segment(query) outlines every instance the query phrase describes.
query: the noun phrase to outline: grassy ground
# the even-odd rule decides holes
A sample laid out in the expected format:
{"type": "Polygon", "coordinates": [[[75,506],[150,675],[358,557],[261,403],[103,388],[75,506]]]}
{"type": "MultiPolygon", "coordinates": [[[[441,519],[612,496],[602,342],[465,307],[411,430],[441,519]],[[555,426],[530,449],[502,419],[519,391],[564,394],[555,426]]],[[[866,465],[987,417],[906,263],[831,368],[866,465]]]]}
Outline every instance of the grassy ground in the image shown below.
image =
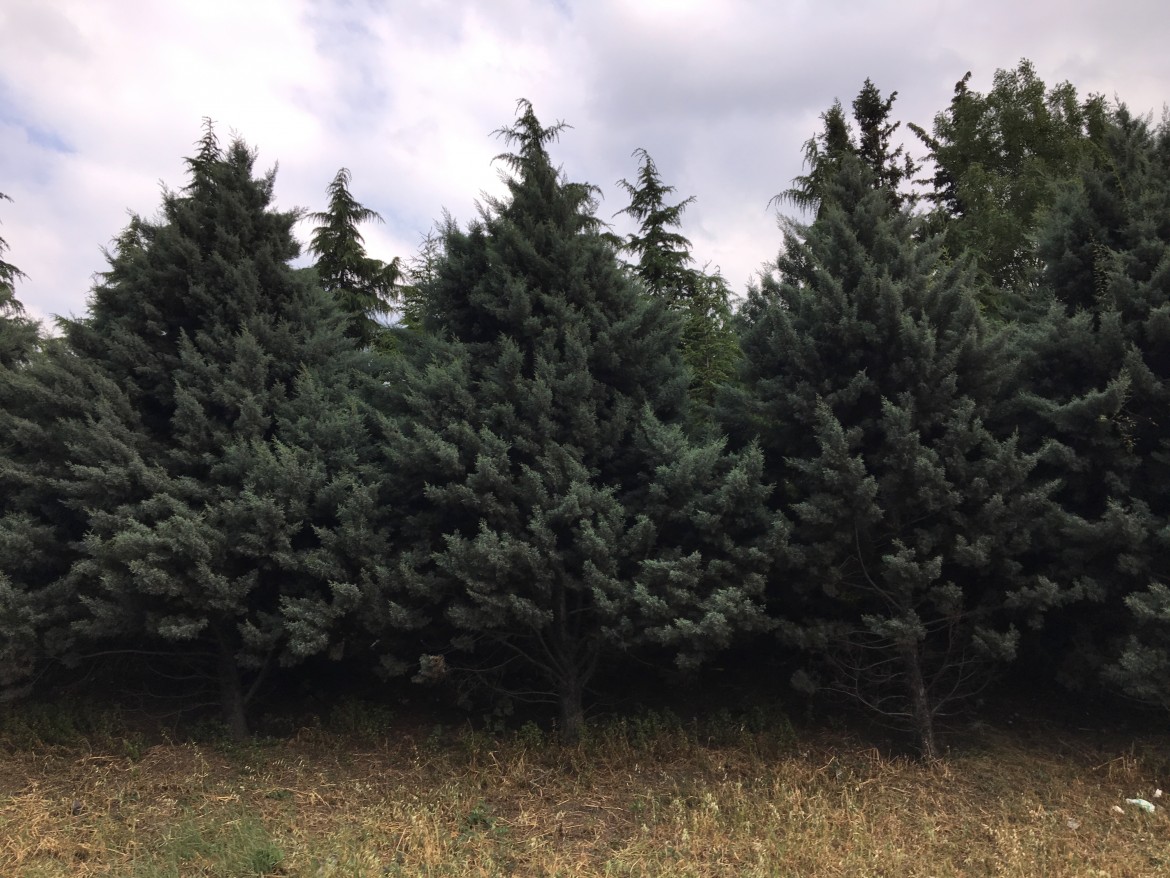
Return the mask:
{"type": "Polygon", "coordinates": [[[1170,742],[1100,742],[1083,733],[982,728],[949,757],[933,765],[883,755],[843,733],[794,734],[784,720],[741,722],[726,716],[699,728],[656,714],[603,724],[577,747],[561,747],[530,725],[503,735],[412,728],[358,709],[323,728],[304,729],[290,739],[233,744],[146,741],[112,721],[79,730],[10,714],[0,730],[0,876],[47,876],[381,878],[385,876],[644,876],[1170,876],[1170,821],[1161,806],[1152,815],[1124,803],[1126,796],[1151,799],[1170,765],[1170,742]]]}

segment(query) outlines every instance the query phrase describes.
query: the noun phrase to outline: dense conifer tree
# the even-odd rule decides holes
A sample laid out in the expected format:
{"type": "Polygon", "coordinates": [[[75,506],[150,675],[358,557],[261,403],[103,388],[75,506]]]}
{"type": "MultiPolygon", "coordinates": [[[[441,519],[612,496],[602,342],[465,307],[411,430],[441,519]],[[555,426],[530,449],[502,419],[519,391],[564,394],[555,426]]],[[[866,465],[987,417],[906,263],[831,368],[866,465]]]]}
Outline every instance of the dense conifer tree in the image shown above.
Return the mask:
{"type": "Polygon", "coordinates": [[[1033,536],[1054,513],[1044,486],[1031,479],[1036,459],[1020,452],[1014,439],[993,434],[984,423],[1006,380],[1004,348],[988,331],[975,308],[969,272],[941,262],[937,244],[916,244],[914,220],[875,182],[868,168],[854,156],[846,156],[824,191],[818,220],[809,227],[790,225],[777,273],[766,277],[745,305],[743,390],[729,392],[722,407],[733,434],[762,443],[767,456],[766,478],[776,481],[793,517],[790,581],[805,587],[774,592],[773,603],[786,640],[824,659],[814,673],[800,678],[846,694],[916,733],[926,756],[936,755],[935,720],[976,688],[989,662],[1013,657],[1017,636],[1007,608],[1027,609],[1030,621],[1057,597],[1055,586],[1030,571],[1033,536]]]}
{"type": "Polygon", "coordinates": [[[310,218],[319,223],[312,235],[309,250],[317,257],[316,268],[320,282],[350,317],[345,333],[363,347],[372,345],[383,329],[376,317],[390,314],[398,297],[397,285],[401,277],[398,257],[388,263],[367,256],[358,225],[373,220],[383,221],[381,215],[357,202],[349,191],[350,170],[341,168],[328,188],[329,206],[326,211],[311,213],[310,218]]]}
{"type": "MultiPolygon", "coordinates": [[[[45,499],[28,468],[37,455],[45,455],[47,447],[29,448],[21,417],[28,409],[22,397],[24,375],[39,343],[37,325],[25,316],[23,307],[15,295],[15,283],[24,275],[16,266],[0,259],[0,700],[12,696],[19,685],[26,682],[43,656],[42,637],[50,623],[46,616],[53,602],[46,600],[45,584],[57,581],[60,570],[50,570],[52,557],[61,555],[54,545],[54,531],[34,514],[45,499]]],[[[7,251],[7,243],[0,237],[0,257],[7,251]]],[[[2,192],[0,200],[10,200],[2,192]]]]}
{"type": "Polygon", "coordinates": [[[329,642],[320,632],[358,601],[355,583],[336,580],[321,535],[338,525],[339,495],[346,495],[362,450],[363,426],[350,394],[360,357],[343,332],[344,319],[329,296],[288,265],[299,249],[291,231],[298,215],[271,210],[274,176],[253,177],[254,154],[239,139],[222,149],[208,122],[183,191],[165,193],[159,220],[134,218],[109,257],[110,266],[93,292],[87,318],[62,323],[73,350],[98,368],[114,387],[90,422],[87,443],[70,449],[73,477],[66,489],[91,519],[82,557],[71,574],[87,611],[78,629],[88,638],[113,638],[207,654],[213,660],[226,722],[236,736],[246,733],[246,705],[269,666],[322,652],[329,642]]]}
{"type": "Polygon", "coordinates": [[[892,147],[891,139],[902,123],[890,120],[898,92],[893,92],[885,98],[868,77],[852,104],[854,120],[858,128],[858,139],[856,154],[870,171],[875,184],[891,193],[900,205],[912,204],[915,199],[911,193],[901,191],[903,184],[910,182],[918,168],[903,146],[892,147]]]}
{"type": "Polygon", "coordinates": [[[1054,444],[1053,469],[1063,480],[1060,499],[1083,523],[1063,541],[1061,559],[1089,603],[1072,610],[1068,620],[1077,649],[1061,651],[1076,656],[1082,666],[1064,669],[1081,684],[1117,646],[1114,642],[1129,625],[1124,603],[1130,606],[1137,631],[1122,659],[1108,671],[1110,679],[1134,694],[1170,705],[1164,670],[1170,640],[1167,636],[1165,584],[1170,568],[1165,562],[1170,507],[1164,487],[1170,477],[1170,444],[1164,426],[1170,395],[1170,137],[1165,125],[1155,128],[1122,107],[1112,112],[1077,180],[1060,194],[1039,237],[1043,287],[1050,308],[1018,328],[1026,369],[1020,422],[1029,426],[1035,437],[1054,444]]]}
{"type": "Polygon", "coordinates": [[[75,655],[72,626],[82,611],[70,577],[71,565],[80,557],[80,543],[89,526],[88,506],[108,501],[107,486],[97,479],[85,485],[74,478],[73,463],[96,453],[93,423],[125,402],[119,387],[86,359],[77,356],[61,338],[39,340],[36,350],[12,367],[0,367],[0,645],[0,686],[23,682],[48,659],[68,660],[75,655]]]}
{"type": "Polygon", "coordinates": [[[607,651],[654,639],[692,657],[712,645],[726,644],[740,627],[762,622],[756,599],[778,530],[763,506],[758,455],[727,456],[718,445],[693,448],[676,425],[685,407],[686,376],[677,354],[677,324],[662,303],[642,295],[621,269],[592,212],[593,187],[564,181],[550,161],[547,147],[564,126],[542,127],[529,104],[521,101],[518,122],[499,133],[516,151],[505,155],[507,198],[489,201],[480,221],[464,232],[449,223],[434,278],[424,287],[427,328],[444,341],[416,366],[406,362],[391,389],[398,397],[400,432],[386,447],[401,486],[399,593],[385,597],[387,623],[393,625],[414,602],[441,608],[466,645],[498,649],[544,680],[559,705],[562,734],[574,739],[582,728],[584,688],[607,651]]]}

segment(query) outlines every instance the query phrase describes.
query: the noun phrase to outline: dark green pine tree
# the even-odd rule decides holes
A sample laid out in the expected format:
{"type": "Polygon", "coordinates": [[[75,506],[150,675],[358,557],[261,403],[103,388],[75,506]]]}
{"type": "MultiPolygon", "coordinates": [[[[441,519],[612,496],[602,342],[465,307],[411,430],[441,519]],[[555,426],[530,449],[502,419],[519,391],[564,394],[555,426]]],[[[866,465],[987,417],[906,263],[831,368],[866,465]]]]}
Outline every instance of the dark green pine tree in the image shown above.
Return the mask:
{"type": "Polygon", "coordinates": [[[291,233],[298,214],[270,209],[275,175],[253,176],[254,154],[239,139],[222,149],[209,121],[195,157],[188,159],[189,181],[181,192],[164,192],[161,218],[152,222],[135,217],[109,257],[110,267],[92,293],[87,318],[62,323],[68,343],[120,390],[91,420],[88,442],[72,449],[70,494],[89,517],[90,527],[71,577],[87,610],[78,628],[84,638],[210,656],[228,728],[237,736],[246,733],[246,707],[269,668],[326,651],[329,625],[358,603],[358,584],[338,577],[321,534],[342,527],[338,512],[363,455],[365,429],[351,390],[364,361],[343,332],[344,318],[331,298],[288,265],[300,249],[291,233]]]}
{"type": "Polygon", "coordinates": [[[1165,559],[1170,543],[1170,505],[1164,487],[1170,477],[1170,443],[1164,426],[1170,399],[1170,132],[1119,108],[1111,112],[1094,151],[1075,182],[1060,193],[1039,236],[1043,287],[1050,308],[1018,329],[1027,368],[1019,420],[1055,446],[1052,469],[1062,480],[1060,499],[1082,522],[1061,544],[1061,558],[1089,601],[1064,615],[1062,629],[1071,639],[1055,651],[1078,657],[1080,666],[1064,668],[1070,681],[1084,686],[1109,655],[1116,656],[1121,632],[1134,632],[1120,659],[1107,670],[1108,680],[1135,695],[1170,707],[1170,690],[1164,674],[1170,650],[1166,589],[1170,568],[1165,559]]]}
{"type": "Polygon", "coordinates": [[[891,193],[899,205],[912,205],[916,199],[912,193],[900,191],[903,184],[911,182],[918,168],[903,146],[892,147],[891,139],[902,123],[891,120],[892,109],[898,93],[893,91],[886,99],[868,77],[853,104],[853,116],[858,128],[857,155],[870,170],[876,185],[891,193]]]}
{"type": "Polygon", "coordinates": [[[1055,585],[1033,572],[1034,534],[1057,513],[1047,496],[1052,486],[1034,483],[1035,458],[1020,451],[1014,438],[995,434],[984,424],[1005,384],[1004,347],[984,326],[974,301],[969,272],[942,262],[937,243],[917,244],[913,217],[896,206],[857,157],[847,157],[825,191],[819,217],[811,226],[790,226],[777,272],[752,291],[744,311],[744,384],[723,399],[725,419],[734,436],[762,443],[766,456],[765,478],[775,482],[792,519],[789,584],[771,597],[785,640],[820,659],[798,680],[842,693],[916,734],[925,757],[937,755],[936,721],[985,681],[989,664],[1013,657],[1018,636],[1013,621],[1037,622],[1041,612],[1059,597],[1055,585]]]}
{"type": "Polygon", "coordinates": [[[358,226],[372,220],[382,221],[381,215],[357,202],[349,191],[351,176],[349,169],[341,168],[328,188],[329,206],[327,210],[310,214],[310,218],[319,223],[312,235],[309,250],[317,257],[316,268],[320,282],[350,317],[345,333],[363,347],[370,347],[379,337],[384,327],[376,317],[392,313],[398,297],[397,285],[402,276],[398,257],[388,263],[369,257],[366,253],[358,226]]]}
{"type": "Polygon", "coordinates": [[[777,528],[758,499],[767,493],[751,454],[736,456],[688,445],[678,423],[685,408],[686,373],[677,353],[677,325],[662,302],[645,297],[622,270],[592,211],[593,187],[565,181],[550,162],[548,146],[564,126],[543,127],[523,100],[516,125],[498,132],[515,151],[502,156],[508,195],[488,202],[481,219],[465,232],[448,223],[435,276],[425,287],[427,328],[443,341],[418,363],[403,362],[392,385],[400,430],[387,443],[388,462],[399,480],[399,580],[383,601],[386,626],[394,628],[412,603],[443,609],[461,645],[508,657],[559,704],[562,735],[574,739],[582,729],[585,688],[608,652],[652,640],[692,657],[707,646],[725,644],[741,627],[762,623],[758,599],[777,528]],[[688,515],[705,530],[679,526],[688,515]]]}
{"type": "Polygon", "coordinates": [[[691,242],[678,231],[684,209],[695,200],[693,196],[673,205],[665,203],[676,187],[664,184],[653,160],[643,148],[633,153],[641,159],[641,165],[636,184],[623,179],[618,182],[631,198],[630,204],[620,212],[639,222],[639,229],[621,242],[620,249],[636,258],[633,270],[650,295],[664,301],[683,318],[682,339],[683,358],[691,372],[691,396],[707,408],[713,403],[716,389],[734,376],[738,354],[735,334],[731,324],[730,292],[722,276],[692,268],[691,242]]]}

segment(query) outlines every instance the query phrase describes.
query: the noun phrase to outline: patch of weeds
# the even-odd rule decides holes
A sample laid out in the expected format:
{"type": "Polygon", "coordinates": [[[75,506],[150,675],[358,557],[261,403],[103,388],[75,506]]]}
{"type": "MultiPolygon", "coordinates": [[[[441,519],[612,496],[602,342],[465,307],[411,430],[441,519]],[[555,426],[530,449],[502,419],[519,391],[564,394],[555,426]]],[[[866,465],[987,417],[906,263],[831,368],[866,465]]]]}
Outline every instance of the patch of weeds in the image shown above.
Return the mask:
{"type": "Polygon", "coordinates": [[[136,878],[182,878],[187,875],[213,875],[225,878],[264,878],[280,871],[285,858],[284,853],[256,818],[241,814],[232,819],[191,818],[181,822],[163,838],[158,848],[137,870],[136,878]]]}
{"type": "Polygon", "coordinates": [[[144,743],[136,736],[126,737],[125,725],[117,709],[95,705],[92,701],[71,699],[63,701],[26,702],[12,706],[0,715],[0,736],[12,747],[19,750],[33,749],[44,746],[58,746],[75,747],[85,745],[107,748],[125,745],[141,752],[144,743]]]}
{"type": "Polygon", "coordinates": [[[722,708],[717,711],[704,722],[703,737],[706,743],[718,747],[725,747],[738,745],[742,742],[747,732],[746,723],[736,717],[726,708],[722,708]]]}
{"type": "Polygon", "coordinates": [[[540,750],[546,745],[547,739],[542,729],[533,720],[527,720],[513,735],[516,744],[527,750],[540,750]]]}
{"type": "Polygon", "coordinates": [[[370,741],[382,740],[386,737],[394,719],[394,712],[388,705],[360,699],[345,699],[334,706],[330,713],[326,728],[335,733],[370,741]]]}
{"type": "Polygon", "coordinates": [[[461,839],[466,840],[473,836],[486,836],[501,842],[507,834],[507,828],[499,823],[487,804],[481,800],[474,805],[462,821],[461,839]]]}
{"type": "Polygon", "coordinates": [[[702,736],[707,744],[719,747],[732,747],[755,743],[752,739],[757,739],[779,751],[791,750],[796,744],[796,732],[788,716],[781,710],[755,705],[743,713],[733,712],[725,708],[719,710],[702,724],[702,736]]]}
{"type": "Polygon", "coordinates": [[[442,752],[444,748],[444,743],[446,735],[446,729],[441,723],[437,723],[433,727],[425,740],[424,745],[425,750],[430,753],[435,754],[442,752]]]}
{"type": "Polygon", "coordinates": [[[681,719],[670,710],[651,710],[628,717],[623,717],[600,728],[591,743],[610,750],[616,745],[633,752],[646,755],[664,750],[676,750],[680,742],[690,738],[681,719]]]}
{"type": "Polygon", "coordinates": [[[225,723],[217,717],[206,716],[195,719],[184,725],[183,730],[183,738],[190,743],[214,746],[228,745],[232,743],[232,737],[225,723]]]}
{"type": "Polygon", "coordinates": [[[476,759],[497,746],[498,740],[495,734],[486,729],[467,729],[459,736],[458,747],[468,759],[476,759]]]}

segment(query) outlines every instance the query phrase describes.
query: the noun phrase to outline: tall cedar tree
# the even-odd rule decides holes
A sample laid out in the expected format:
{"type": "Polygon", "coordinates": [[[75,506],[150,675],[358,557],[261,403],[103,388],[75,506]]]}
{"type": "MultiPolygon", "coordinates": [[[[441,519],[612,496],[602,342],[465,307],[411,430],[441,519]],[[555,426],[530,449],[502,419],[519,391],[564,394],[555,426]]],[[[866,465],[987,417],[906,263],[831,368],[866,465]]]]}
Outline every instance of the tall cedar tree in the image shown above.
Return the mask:
{"type": "Polygon", "coordinates": [[[1100,132],[1105,108],[1099,96],[1080,102],[1074,87],[1066,81],[1049,90],[1026,58],[1013,70],[996,70],[991,90],[985,95],[970,88],[970,72],[957,83],[950,107],[935,116],[932,134],[915,125],[909,126],[929,150],[928,157],[934,167],[933,190],[924,197],[935,206],[930,217],[930,230],[943,233],[949,255],[957,261],[973,256],[985,286],[981,304],[990,311],[1008,316],[1018,305],[1015,297],[1033,295],[1038,264],[1033,240],[1038,224],[1062,185],[1074,177],[1081,161],[1100,132]]]}
{"type": "Polygon", "coordinates": [[[1032,482],[1035,459],[1020,452],[1013,438],[993,435],[983,423],[1005,381],[1003,346],[989,334],[975,307],[969,273],[941,262],[937,244],[916,244],[914,219],[899,208],[856,157],[846,156],[837,177],[826,183],[819,219],[809,227],[790,225],[778,269],[751,292],[745,311],[743,391],[728,394],[724,407],[732,432],[761,441],[767,454],[766,477],[777,482],[792,515],[791,579],[804,587],[776,591],[771,602],[785,640],[823,659],[795,681],[841,692],[916,734],[925,757],[937,755],[936,720],[977,688],[990,662],[1012,658],[1018,638],[1006,610],[1027,610],[1031,622],[1057,595],[1052,583],[1029,573],[1034,532],[1054,513],[1046,486],[1032,482]]]}
{"type": "Polygon", "coordinates": [[[497,133],[517,151],[502,156],[508,197],[489,201],[480,220],[464,232],[448,223],[441,260],[425,290],[427,327],[444,342],[418,365],[404,364],[395,385],[401,432],[388,443],[390,461],[401,478],[400,579],[380,603],[391,628],[418,604],[442,609],[464,645],[499,651],[542,680],[559,707],[562,734],[571,740],[581,734],[585,688],[606,651],[652,640],[693,658],[710,646],[724,645],[744,626],[763,624],[759,600],[779,529],[765,507],[759,453],[728,456],[720,445],[692,446],[677,425],[685,404],[686,377],[677,353],[677,324],[662,303],[642,296],[620,267],[593,214],[592,187],[562,180],[546,149],[565,126],[542,127],[528,102],[520,101],[517,124],[497,133]]]}
{"type": "Polygon", "coordinates": [[[737,343],[731,321],[730,293],[723,277],[692,268],[691,242],[678,231],[684,209],[695,200],[693,196],[670,206],[665,199],[675,191],[675,187],[664,184],[652,158],[643,148],[634,153],[642,162],[635,184],[623,179],[618,184],[630,195],[631,203],[619,212],[639,221],[639,229],[621,242],[620,249],[636,258],[633,271],[651,295],[664,301],[683,317],[682,342],[683,359],[691,370],[691,397],[708,407],[713,403],[716,389],[734,376],[738,354],[737,343]]]}
{"type": "Polygon", "coordinates": [[[110,267],[92,293],[88,317],[62,323],[69,343],[123,391],[92,419],[88,444],[73,449],[71,494],[80,495],[91,526],[72,576],[87,611],[78,628],[87,639],[114,639],[210,656],[227,724],[234,735],[246,734],[246,708],[269,667],[325,651],[329,624],[357,602],[357,586],[332,577],[333,562],[320,537],[337,525],[338,497],[348,495],[363,445],[363,428],[350,392],[361,357],[343,333],[344,320],[331,298],[288,265],[300,250],[291,233],[298,214],[271,210],[275,173],[253,177],[254,153],[239,139],[223,150],[209,121],[195,157],[188,159],[189,182],[180,193],[164,192],[161,217],[154,222],[134,217],[109,257],[110,267]]]}
{"type": "Polygon", "coordinates": [[[398,257],[387,263],[367,256],[358,226],[372,220],[382,221],[381,215],[357,202],[349,191],[351,176],[349,169],[341,168],[328,188],[329,206],[327,210],[310,214],[310,218],[319,224],[312,234],[309,250],[317,257],[316,268],[319,280],[327,292],[334,296],[349,319],[345,333],[363,347],[370,347],[380,335],[383,328],[376,316],[390,314],[398,297],[397,284],[401,275],[398,257]]]}
{"type": "Polygon", "coordinates": [[[1067,682],[1084,685],[1118,647],[1119,633],[1134,630],[1120,660],[1106,669],[1107,679],[1135,696],[1170,707],[1166,672],[1170,667],[1170,597],[1166,587],[1170,569],[1165,560],[1170,543],[1170,505],[1164,487],[1170,479],[1170,442],[1165,431],[1165,415],[1170,403],[1170,132],[1165,123],[1156,128],[1119,106],[1110,116],[1078,179],[1059,195],[1039,236],[1043,288],[1052,306],[1018,328],[1027,368],[1020,420],[1059,450],[1050,457],[1063,483],[1059,498],[1082,522],[1061,541],[1067,577],[1090,601],[1064,614],[1062,631],[1071,638],[1059,652],[1078,661],[1063,668],[1067,682]]]}

